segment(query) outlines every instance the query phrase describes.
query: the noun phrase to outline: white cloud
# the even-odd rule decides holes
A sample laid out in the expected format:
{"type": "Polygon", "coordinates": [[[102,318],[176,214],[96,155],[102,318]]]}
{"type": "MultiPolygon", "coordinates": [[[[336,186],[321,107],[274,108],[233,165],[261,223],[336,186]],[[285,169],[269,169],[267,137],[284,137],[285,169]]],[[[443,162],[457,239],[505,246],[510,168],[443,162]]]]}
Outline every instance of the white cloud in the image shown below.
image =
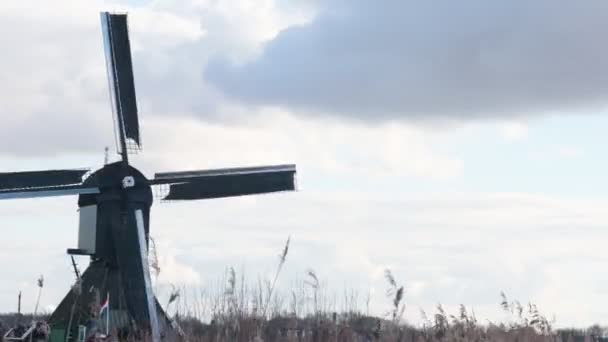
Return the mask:
{"type": "MultiPolygon", "coordinates": [[[[390,200],[379,194],[361,193],[334,194],[303,192],[298,194],[265,196],[249,200],[241,199],[192,203],[177,203],[155,208],[156,229],[164,234],[189,237],[183,248],[198,251],[186,260],[194,269],[203,269],[219,278],[223,268],[230,265],[245,268],[250,279],[272,267],[286,236],[291,235],[293,240],[282,281],[284,286],[297,276],[303,277],[306,269],[313,268],[326,283],[329,291],[357,290],[362,299],[371,287],[382,293],[386,285],[381,273],[385,267],[390,267],[397,278],[406,285],[407,318],[415,323],[419,320],[417,308],[432,309],[438,301],[453,309],[460,303],[473,306],[480,318],[497,319],[502,316],[498,303],[500,290],[524,302],[533,301],[548,313],[556,313],[559,325],[583,325],[606,317],[606,313],[597,314],[595,306],[581,307],[573,303],[606,296],[596,285],[603,277],[588,262],[602,262],[602,227],[608,223],[608,217],[603,210],[606,201],[581,201],[522,194],[473,194],[401,195],[390,200]],[[556,277],[568,277],[573,280],[555,286],[556,277]],[[560,268],[566,260],[571,265],[560,274],[560,268]],[[560,300],[565,292],[573,301],[560,300]],[[575,281],[581,277],[589,281],[575,281]]],[[[387,307],[386,298],[379,294],[373,298],[372,309],[381,314],[387,307]]]]}
{"type": "Polygon", "coordinates": [[[511,142],[520,142],[524,140],[528,137],[529,129],[528,124],[521,122],[510,122],[502,125],[500,129],[503,136],[506,141],[511,142]]]}
{"type": "Polygon", "coordinates": [[[435,147],[446,138],[441,130],[425,129],[406,124],[388,124],[377,127],[368,127],[364,125],[345,125],[339,121],[325,120],[321,121],[299,118],[281,111],[266,109],[264,114],[252,111],[249,115],[258,119],[247,124],[204,123],[193,119],[156,119],[147,121],[146,132],[150,138],[146,142],[145,158],[140,161],[158,165],[165,170],[178,169],[195,169],[247,165],[258,165],[294,162],[298,164],[302,175],[302,186],[306,187],[306,174],[322,172],[351,177],[372,177],[391,176],[430,179],[454,179],[462,173],[462,165],[458,159],[450,157],[435,147]]]}
{"type": "Polygon", "coordinates": [[[157,239],[158,241],[157,245],[158,265],[160,269],[160,273],[155,278],[155,282],[162,285],[184,285],[189,286],[201,284],[201,274],[188,265],[178,261],[178,256],[187,258],[188,253],[184,251],[179,251],[172,247],[169,240],[157,239]]]}
{"type": "Polygon", "coordinates": [[[580,148],[579,148],[575,146],[559,146],[557,149],[557,155],[561,157],[567,159],[574,159],[580,157],[583,153],[580,148]]]}

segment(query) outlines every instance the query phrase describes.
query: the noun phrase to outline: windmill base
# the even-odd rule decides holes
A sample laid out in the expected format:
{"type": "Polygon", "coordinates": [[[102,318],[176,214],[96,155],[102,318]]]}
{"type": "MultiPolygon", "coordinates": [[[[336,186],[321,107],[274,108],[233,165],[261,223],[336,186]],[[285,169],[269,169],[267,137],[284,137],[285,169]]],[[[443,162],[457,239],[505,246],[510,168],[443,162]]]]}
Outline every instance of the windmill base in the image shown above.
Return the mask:
{"type": "MultiPolygon", "coordinates": [[[[109,334],[116,337],[120,340],[132,339],[141,340],[146,339],[146,332],[138,329],[133,319],[127,310],[126,303],[122,289],[120,275],[118,269],[109,267],[101,260],[91,261],[91,263],[77,283],[64,298],[48,320],[51,328],[51,342],[66,342],[83,340],[95,333],[104,335],[109,334]],[[100,307],[109,296],[109,309],[104,311],[100,317],[100,307]]],[[[159,303],[155,299],[161,340],[166,341],[178,341],[182,340],[159,303]]]]}

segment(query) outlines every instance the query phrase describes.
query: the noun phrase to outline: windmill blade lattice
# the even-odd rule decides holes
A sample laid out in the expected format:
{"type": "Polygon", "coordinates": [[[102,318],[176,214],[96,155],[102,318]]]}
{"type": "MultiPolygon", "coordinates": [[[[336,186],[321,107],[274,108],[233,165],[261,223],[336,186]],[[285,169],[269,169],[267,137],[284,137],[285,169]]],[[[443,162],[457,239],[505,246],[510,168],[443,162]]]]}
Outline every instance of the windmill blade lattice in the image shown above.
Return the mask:
{"type": "Polygon", "coordinates": [[[220,198],[288,191],[292,191],[296,189],[295,175],[296,171],[295,165],[276,165],[270,166],[218,169],[163,173],[157,173],[151,183],[164,186],[162,193],[162,200],[194,200],[220,198]]]}
{"type": "Polygon", "coordinates": [[[75,195],[85,193],[95,193],[99,191],[96,187],[83,187],[82,184],[83,177],[91,171],[87,169],[67,169],[62,170],[27,171],[21,172],[0,173],[0,199],[32,198],[71,195],[75,195]]]}
{"type": "Polygon", "coordinates": [[[141,147],[141,142],[134,79],[127,18],[126,14],[115,14],[104,12],[101,15],[101,20],[107,71],[111,103],[114,116],[115,130],[118,151],[126,161],[129,152],[133,153],[138,151],[141,147]]]}

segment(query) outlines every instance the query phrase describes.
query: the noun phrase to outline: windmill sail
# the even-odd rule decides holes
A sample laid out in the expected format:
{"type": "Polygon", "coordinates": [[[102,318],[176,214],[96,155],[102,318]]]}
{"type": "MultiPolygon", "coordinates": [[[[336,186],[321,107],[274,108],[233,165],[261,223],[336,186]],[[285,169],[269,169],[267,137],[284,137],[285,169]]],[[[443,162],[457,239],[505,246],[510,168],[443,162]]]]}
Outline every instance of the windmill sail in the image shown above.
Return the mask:
{"type": "Polygon", "coordinates": [[[76,169],[72,170],[55,170],[35,171],[0,173],[0,190],[31,188],[77,184],[82,183],[82,177],[90,170],[80,169],[76,169]]]}
{"type": "Polygon", "coordinates": [[[278,165],[272,166],[238,168],[162,173],[157,173],[151,184],[169,184],[169,193],[162,199],[167,200],[186,200],[207,199],[229,197],[285,191],[292,191],[296,189],[295,176],[296,170],[294,165],[278,165]]]}
{"type": "Polygon", "coordinates": [[[114,114],[118,151],[125,157],[129,150],[141,148],[141,143],[138,116],[133,73],[127,18],[127,14],[117,14],[101,12],[101,20],[107,70],[112,108],[114,114]]]}
{"type": "Polygon", "coordinates": [[[68,169],[66,170],[30,171],[22,172],[0,173],[0,199],[27,198],[56,196],[71,195],[89,193],[97,193],[99,190],[95,187],[84,187],[82,184],[82,178],[90,170],[82,169],[68,169]]]}

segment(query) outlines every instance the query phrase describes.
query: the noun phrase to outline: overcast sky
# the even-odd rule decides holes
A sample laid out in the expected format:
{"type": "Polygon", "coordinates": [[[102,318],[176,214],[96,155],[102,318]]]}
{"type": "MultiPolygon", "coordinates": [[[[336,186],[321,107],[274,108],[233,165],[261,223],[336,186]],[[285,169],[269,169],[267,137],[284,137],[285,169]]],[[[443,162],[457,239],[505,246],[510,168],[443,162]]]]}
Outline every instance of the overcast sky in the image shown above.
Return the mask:
{"type": "MultiPolygon", "coordinates": [[[[312,267],[330,291],[357,290],[363,298],[370,292],[373,312],[381,315],[389,306],[383,272],[388,267],[406,288],[406,320],[420,322],[420,308],[430,312],[440,302],[453,311],[461,303],[473,308],[479,319],[501,320],[500,291],[523,302],[531,301],[561,326],[584,326],[608,321],[606,264],[608,165],[604,157],[605,129],[608,125],[608,51],[603,42],[608,32],[608,3],[601,1],[514,0],[500,3],[477,0],[452,1],[408,1],[316,0],[52,1],[7,0],[0,3],[0,167],[1,171],[102,166],[104,147],[114,144],[99,18],[99,10],[128,11],[144,150],[132,160],[147,175],[162,171],[288,163],[298,163],[300,192],[187,203],[155,203],[152,215],[152,230],[161,258],[160,290],[179,283],[195,288],[215,285],[228,266],[245,271],[252,281],[271,274],[287,236],[293,241],[279,287],[288,292],[312,267]]],[[[42,273],[47,280],[41,303],[47,309],[58,304],[73,280],[66,250],[77,244],[76,198],[0,201],[3,237],[0,259],[4,273],[0,287],[0,311],[15,311],[17,293],[22,289],[26,311],[34,308],[36,278],[42,273]]]]}

